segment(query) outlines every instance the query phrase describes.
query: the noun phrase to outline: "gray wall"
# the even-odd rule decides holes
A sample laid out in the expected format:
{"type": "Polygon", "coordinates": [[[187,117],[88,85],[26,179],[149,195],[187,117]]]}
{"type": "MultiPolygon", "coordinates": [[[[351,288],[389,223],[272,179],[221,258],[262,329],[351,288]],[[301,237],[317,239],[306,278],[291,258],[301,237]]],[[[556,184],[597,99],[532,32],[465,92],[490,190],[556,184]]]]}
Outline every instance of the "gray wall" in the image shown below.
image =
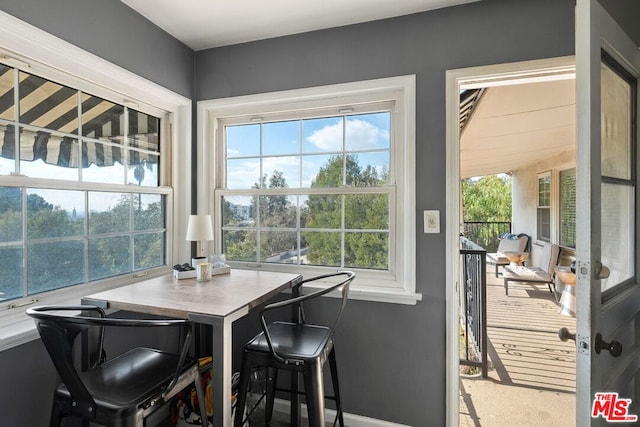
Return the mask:
{"type": "Polygon", "coordinates": [[[186,46],[118,0],[0,0],[0,10],[12,15],[92,53],[189,98],[193,98],[193,60],[194,52],[186,46]]]}
{"type": "MultiPolygon", "coordinates": [[[[196,53],[196,98],[200,100],[242,95],[409,74],[417,74],[416,156],[417,160],[417,288],[423,295],[423,301],[414,306],[356,301],[350,301],[342,322],[336,346],[341,372],[341,390],[346,412],[417,426],[443,425],[445,420],[445,312],[445,252],[445,235],[422,235],[421,210],[440,209],[445,219],[445,71],[449,69],[567,55],[574,52],[574,2],[570,0],[493,0],[398,18],[201,51],[196,53]]],[[[325,306],[335,303],[327,299],[325,306]]]]}
{"type": "MultiPolygon", "coordinates": [[[[200,100],[408,74],[417,74],[417,219],[423,209],[440,209],[445,223],[445,69],[566,55],[573,53],[573,0],[485,0],[479,3],[398,18],[198,52],[196,56],[194,91],[192,52],[116,0],[1,0],[3,10],[177,92],[200,100]]],[[[418,267],[417,286],[424,299],[416,306],[350,301],[337,340],[344,405],[347,412],[417,426],[445,424],[445,242],[444,235],[423,235],[419,222],[416,226],[418,267]]],[[[0,353],[0,412],[3,426],[46,426],[54,377],[41,342],[37,341],[0,353]]],[[[249,334],[241,323],[237,334],[240,342],[249,334]]],[[[318,311],[319,315],[336,301],[328,299],[318,311]]]]}

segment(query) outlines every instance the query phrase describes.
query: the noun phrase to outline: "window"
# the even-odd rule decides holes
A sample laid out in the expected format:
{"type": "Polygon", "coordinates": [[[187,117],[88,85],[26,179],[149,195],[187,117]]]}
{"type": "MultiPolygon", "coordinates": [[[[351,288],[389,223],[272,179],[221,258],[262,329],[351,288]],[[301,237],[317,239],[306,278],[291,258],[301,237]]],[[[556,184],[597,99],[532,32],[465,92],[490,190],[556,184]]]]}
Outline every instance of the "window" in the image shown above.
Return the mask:
{"type": "Polygon", "coordinates": [[[208,117],[215,130],[213,140],[202,142],[212,147],[212,161],[204,166],[209,174],[210,190],[205,196],[210,200],[216,224],[216,249],[224,252],[234,267],[317,272],[328,269],[345,268],[356,270],[361,284],[354,284],[355,289],[381,289],[407,295],[415,302],[415,225],[413,137],[413,77],[358,83],[199,103],[201,117],[208,117]]]}
{"type": "Polygon", "coordinates": [[[166,264],[166,199],[169,189],[159,187],[160,141],[160,118],[4,64],[0,64],[0,233],[0,251],[3,261],[0,267],[0,302],[12,300],[58,289],[105,279],[166,264]]]}
{"type": "Polygon", "coordinates": [[[560,210],[559,208],[560,222],[559,245],[564,247],[575,248],[576,242],[576,168],[569,169],[560,171],[559,176],[560,210]]]}
{"type": "Polygon", "coordinates": [[[551,242],[551,173],[546,173],[538,176],[537,219],[537,239],[541,241],[551,242]]]}

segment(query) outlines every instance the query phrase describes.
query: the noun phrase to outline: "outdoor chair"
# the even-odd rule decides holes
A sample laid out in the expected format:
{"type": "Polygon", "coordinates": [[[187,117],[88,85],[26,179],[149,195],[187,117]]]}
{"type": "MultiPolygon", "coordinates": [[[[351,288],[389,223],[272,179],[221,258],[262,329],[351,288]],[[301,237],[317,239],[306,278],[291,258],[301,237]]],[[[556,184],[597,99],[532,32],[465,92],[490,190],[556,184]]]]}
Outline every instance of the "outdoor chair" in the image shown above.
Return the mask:
{"type": "Polygon", "coordinates": [[[526,263],[526,266],[521,266],[509,265],[504,267],[503,272],[505,295],[508,295],[508,286],[509,282],[541,283],[546,283],[550,291],[557,300],[557,295],[555,291],[555,267],[558,261],[560,250],[558,245],[546,242],[536,243],[532,244],[530,256],[526,263]]]}
{"type": "Polygon", "coordinates": [[[268,373],[266,388],[266,404],[264,425],[269,425],[271,420],[276,389],[278,370],[290,370],[296,379],[299,372],[303,375],[303,380],[310,427],[324,427],[325,397],[323,379],[323,367],[328,358],[330,367],[334,396],[329,398],[336,400],[336,419],[340,426],[344,426],[339,390],[336,358],[334,348],[334,332],[347,303],[349,287],[355,276],[351,271],[343,271],[335,273],[327,274],[303,280],[294,286],[293,295],[290,299],[266,305],[263,309],[260,316],[262,331],[244,346],[235,418],[235,427],[241,427],[247,420],[253,408],[247,408],[247,417],[243,416],[252,368],[266,368],[268,373]],[[331,326],[311,324],[306,322],[303,304],[336,290],[341,293],[340,306],[331,326]],[[268,324],[264,316],[284,307],[290,307],[298,314],[299,322],[277,321],[268,324]],[[337,278],[339,282],[305,295],[303,294],[304,286],[313,282],[326,281],[334,282],[337,278]]]}
{"type": "Polygon", "coordinates": [[[499,274],[499,266],[505,266],[510,264],[510,262],[505,255],[506,252],[523,252],[527,250],[528,241],[529,241],[528,235],[521,233],[517,235],[509,233],[504,233],[499,236],[499,243],[496,253],[487,253],[486,258],[488,264],[495,265],[495,277],[498,278],[499,274]]]}
{"type": "Polygon", "coordinates": [[[185,320],[152,320],[107,318],[103,309],[95,306],[79,305],[75,306],[41,306],[28,309],[27,314],[33,317],[44,345],[61,379],[61,383],[55,388],[50,422],[50,426],[60,426],[63,418],[71,416],[80,417],[88,426],[88,422],[115,427],[144,426],[146,418],[188,386],[194,385],[197,393],[202,426],[207,426],[206,410],[197,360],[188,357],[192,331],[192,324],[185,320]],[[179,327],[181,334],[179,354],[175,354],[144,347],[136,347],[107,361],[103,346],[105,329],[112,327],[179,327]],[[80,345],[81,363],[74,359],[80,345]],[[74,344],[79,336],[80,343],[74,344]]]}

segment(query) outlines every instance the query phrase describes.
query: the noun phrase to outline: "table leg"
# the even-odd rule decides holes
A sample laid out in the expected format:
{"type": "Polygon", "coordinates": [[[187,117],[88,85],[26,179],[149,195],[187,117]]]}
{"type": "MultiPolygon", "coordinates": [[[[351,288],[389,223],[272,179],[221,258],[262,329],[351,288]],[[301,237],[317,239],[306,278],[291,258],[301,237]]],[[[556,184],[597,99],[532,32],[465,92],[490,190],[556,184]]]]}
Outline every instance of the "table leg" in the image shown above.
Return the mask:
{"type": "Polygon", "coordinates": [[[232,383],[232,321],[226,317],[215,321],[212,325],[212,350],[213,362],[212,366],[213,402],[213,427],[228,427],[232,425],[231,389],[232,383]]]}

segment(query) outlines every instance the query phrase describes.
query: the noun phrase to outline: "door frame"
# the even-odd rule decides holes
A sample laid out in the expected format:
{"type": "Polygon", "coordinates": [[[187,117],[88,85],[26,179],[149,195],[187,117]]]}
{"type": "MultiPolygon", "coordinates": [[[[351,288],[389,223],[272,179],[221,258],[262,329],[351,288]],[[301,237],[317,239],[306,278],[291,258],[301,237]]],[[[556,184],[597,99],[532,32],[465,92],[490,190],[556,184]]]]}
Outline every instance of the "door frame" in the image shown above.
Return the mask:
{"type": "Polygon", "coordinates": [[[575,56],[560,57],[449,70],[446,71],[446,216],[446,355],[446,425],[454,427],[459,426],[459,351],[458,338],[459,328],[460,252],[461,201],[460,182],[459,102],[459,89],[460,85],[483,87],[547,80],[556,80],[567,74],[575,74],[575,56]]]}

